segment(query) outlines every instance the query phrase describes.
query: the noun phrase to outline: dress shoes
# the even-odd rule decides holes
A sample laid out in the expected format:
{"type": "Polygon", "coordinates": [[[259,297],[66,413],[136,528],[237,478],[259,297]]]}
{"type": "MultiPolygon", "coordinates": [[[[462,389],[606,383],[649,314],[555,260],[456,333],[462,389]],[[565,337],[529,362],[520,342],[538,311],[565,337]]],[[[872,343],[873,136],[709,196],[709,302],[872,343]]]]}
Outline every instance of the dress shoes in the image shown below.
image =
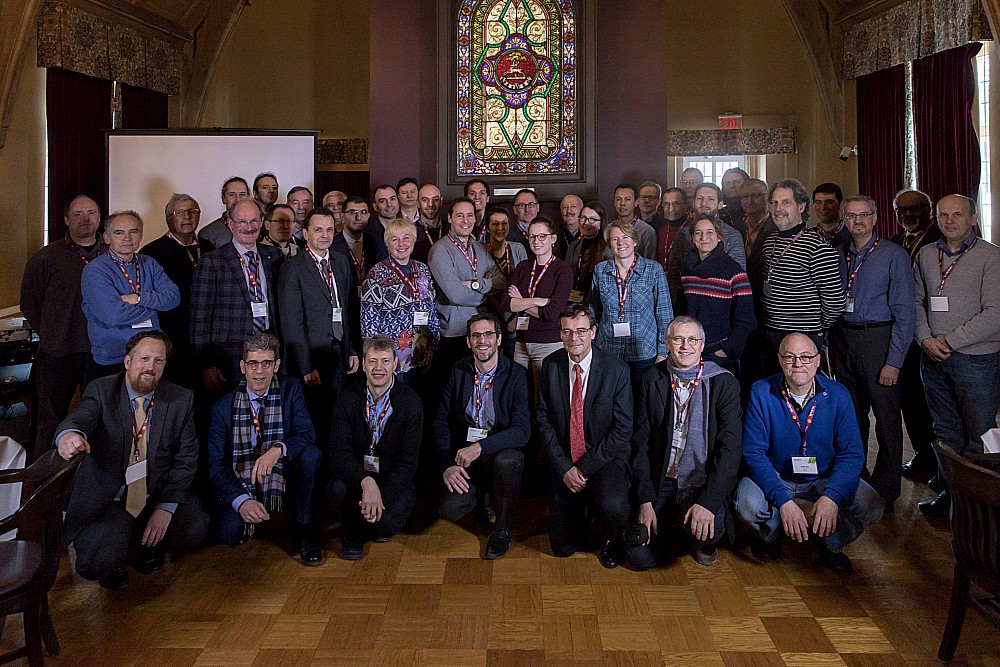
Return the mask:
{"type": "Polygon", "coordinates": [[[950,495],[948,491],[944,490],[939,493],[934,499],[918,503],[918,508],[926,517],[948,517],[951,506],[950,495]]]}
{"type": "Polygon", "coordinates": [[[308,566],[317,566],[323,563],[324,561],[321,549],[315,538],[314,533],[311,526],[299,524],[298,528],[299,540],[299,549],[300,559],[303,565],[308,566]]]}
{"type": "Polygon", "coordinates": [[[155,549],[143,547],[133,565],[136,570],[145,575],[149,575],[162,570],[164,566],[164,558],[161,552],[155,549]]]}
{"type": "Polygon", "coordinates": [[[842,552],[833,552],[828,549],[822,541],[820,541],[822,552],[822,557],[821,562],[826,567],[841,575],[849,575],[853,573],[853,566],[851,561],[847,555],[842,552]]]}
{"type": "Polygon", "coordinates": [[[927,481],[927,485],[929,489],[935,492],[940,492],[944,490],[943,484],[939,475],[936,474],[927,481]]]}
{"type": "Polygon", "coordinates": [[[718,559],[718,549],[714,546],[705,545],[691,552],[692,558],[699,564],[706,567],[714,565],[718,559]]]}
{"type": "Polygon", "coordinates": [[[937,462],[935,458],[932,454],[917,454],[902,466],[902,474],[907,477],[911,477],[918,478],[933,475],[937,469],[937,462]]]}
{"type": "Polygon", "coordinates": [[[620,563],[624,560],[621,554],[621,550],[616,540],[612,539],[605,542],[598,553],[599,560],[603,567],[609,569],[613,569],[618,567],[620,563]]]}
{"type": "Polygon", "coordinates": [[[758,537],[754,537],[751,543],[751,554],[758,560],[762,562],[774,562],[781,558],[781,539],[779,538],[771,542],[766,542],[758,537]]]}
{"type": "Polygon", "coordinates": [[[241,548],[247,545],[249,541],[250,537],[247,533],[243,533],[237,541],[228,544],[229,548],[237,549],[241,548]]]}
{"type": "Polygon", "coordinates": [[[354,537],[345,535],[343,539],[341,555],[344,560],[354,561],[364,558],[365,554],[365,550],[364,541],[354,537]]]}
{"type": "Polygon", "coordinates": [[[489,537],[486,545],[485,560],[494,560],[503,557],[509,550],[512,539],[511,531],[501,529],[497,529],[492,532],[489,537]]]}
{"type": "Polygon", "coordinates": [[[123,589],[127,587],[129,583],[129,576],[125,568],[121,568],[99,579],[98,582],[102,587],[110,591],[115,591],[123,589]]]}
{"type": "Polygon", "coordinates": [[[372,541],[379,544],[387,543],[393,540],[395,536],[381,536],[375,537],[372,541]]]}

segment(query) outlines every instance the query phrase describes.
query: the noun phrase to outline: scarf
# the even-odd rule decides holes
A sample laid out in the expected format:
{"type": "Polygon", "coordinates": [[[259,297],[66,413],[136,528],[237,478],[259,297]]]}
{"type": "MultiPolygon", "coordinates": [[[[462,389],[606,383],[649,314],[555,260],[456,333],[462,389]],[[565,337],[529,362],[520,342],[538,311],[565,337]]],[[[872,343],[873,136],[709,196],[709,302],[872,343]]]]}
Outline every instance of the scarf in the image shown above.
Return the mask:
{"type": "MultiPolygon", "coordinates": [[[[695,389],[687,409],[686,422],[688,426],[686,444],[680,455],[677,473],[677,505],[688,506],[694,496],[700,491],[707,481],[707,470],[706,466],[709,453],[709,414],[710,378],[729,372],[712,362],[706,359],[699,388],[695,389]]],[[[698,366],[685,370],[679,369],[668,360],[668,369],[671,374],[687,382],[693,382],[698,373],[698,366]]],[[[664,463],[665,470],[669,465],[669,452],[664,463]]]]}
{"type": "MultiPolygon", "coordinates": [[[[249,393],[244,379],[236,390],[232,415],[231,432],[234,451],[233,456],[233,468],[246,491],[252,498],[263,504],[268,511],[281,511],[285,482],[281,458],[263,482],[251,483],[252,471],[257,459],[273,445],[283,438],[282,396],[279,380],[275,375],[265,395],[260,398],[261,406],[257,415],[260,431],[256,448],[252,443],[251,432],[255,429],[249,393]]],[[[248,524],[249,535],[253,533],[253,524],[248,524]]]]}

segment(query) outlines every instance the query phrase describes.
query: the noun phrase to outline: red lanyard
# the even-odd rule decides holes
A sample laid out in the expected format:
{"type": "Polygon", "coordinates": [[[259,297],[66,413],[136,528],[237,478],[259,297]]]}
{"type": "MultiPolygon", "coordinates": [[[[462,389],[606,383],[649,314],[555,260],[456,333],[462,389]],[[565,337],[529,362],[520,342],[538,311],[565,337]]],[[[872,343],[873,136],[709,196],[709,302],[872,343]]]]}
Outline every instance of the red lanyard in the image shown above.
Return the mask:
{"type": "Polygon", "coordinates": [[[638,258],[636,254],[631,265],[623,278],[619,274],[617,263],[615,263],[615,280],[617,285],[619,300],[619,320],[623,320],[625,316],[625,305],[628,294],[628,281],[631,274],[637,264],[638,258]]]}
{"type": "MultiPolygon", "coordinates": [[[[850,272],[847,284],[847,293],[849,297],[853,290],[853,285],[860,269],[869,256],[878,246],[880,239],[876,236],[872,247],[862,255],[858,253],[857,263],[853,270],[850,272]]],[[[850,269],[851,264],[849,248],[845,248],[845,260],[848,268],[850,269]]]]}
{"type": "MultiPolygon", "coordinates": [[[[419,300],[420,296],[416,286],[396,264],[394,260],[390,259],[386,259],[383,263],[393,270],[403,282],[414,300],[419,300]]],[[[411,266],[411,271],[415,269],[411,266]]]]}
{"type": "MultiPolygon", "coordinates": [[[[391,406],[389,398],[389,393],[392,388],[392,384],[383,396],[384,400],[384,406],[381,412],[377,417],[376,421],[372,423],[372,399],[370,391],[366,389],[366,401],[365,410],[366,418],[371,434],[371,443],[369,451],[369,455],[373,454],[376,443],[381,433],[387,413],[391,406]]],[[[376,401],[376,408],[378,404],[376,401]]]]}
{"type": "Polygon", "coordinates": [[[334,294],[334,282],[332,266],[329,260],[329,254],[327,258],[327,268],[325,272],[322,267],[321,262],[311,250],[307,248],[307,252],[309,253],[325,281],[332,298],[334,294]]]}
{"type": "Polygon", "coordinates": [[[497,264],[505,276],[509,278],[512,268],[511,266],[512,260],[509,242],[505,241],[503,258],[497,258],[497,264]]]}
{"type": "Polygon", "coordinates": [[[783,387],[782,394],[787,408],[793,420],[801,433],[801,455],[806,455],[807,433],[813,421],[817,407],[815,402],[809,411],[804,427],[801,422],[798,414],[794,408],[788,396],[787,389],[783,387]]]}
{"type": "Polygon", "coordinates": [[[687,410],[701,381],[703,375],[704,365],[704,361],[700,359],[698,373],[691,386],[687,398],[682,403],[674,374],[671,374],[671,389],[677,406],[677,412],[675,418],[675,423],[677,427],[681,426],[685,419],[687,410]]]}
{"type": "Polygon", "coordinates": [[[537,259],[534,261],[529,279],[528,290],[528,298],[534,298],[538,287],[542,279],[549,267],[552,263],[553,257],[550,257],[548,261],[543,266],[536,279],[535,274],[538,266],[537,259]]]}
{"type": "Polygon", "coordinates": [[[488,380],[485,382],[481,394],[479,390],[480,384],[480,373],[476,373],[474,382],[475,404],[473,419],[477,427],[482,428],[480,418],[485,397],[491,388],[496,374],[496,368],[494,368],[494,372],[490,375],[488,380]]]}
{"type": "MultiPolygon", "coordinates": [[[[423,224],[418,225],[421,227],[429,243],[432,245],[436,242],[431,236],[429,230],[429,226],[423,224]]],[[[440,230],[438,232],[438,238],[436,239],[438,242],[443,234],[443,225],[439,224],[436,229],[440,230]]]]}
{"type": "Polygon", "coordinates": [[[475,249],[470,243],[471,252],[471,256],[453,234],[449,234],[448,236],[457,249],[458,248],[469,264],[473,272],[473,276],[475,277],[477,272],[478,260],[475,253],[475,249]]]}
{"type": "Polygon", "coordinates": [[[140,292],[140,286],[141,278],[139,264],[137,257],[134,257],[133,261],[128,263],[135,265],[136,278],[134,282],[126,270],[124,263],[116,263],[118,267],[136,295],[140,292]]]}
{"type": "MultiPolygon", "coordinates": [[[[774,269],[781,260],[799,238],[803,234],[804,230],[800,230],[792,239],[776,260],[772,261],[769,261],[770,266],[768,270],[765,282],[769,282],[772,273],[774,269]]],[[[775,235],[776,240],[770,255],[769,260],[773,258],[775,248],[777,244],[777,240],[779,237],[775,235]]]]}
{"type": "Polygon", "coordinates": [[[361,244],[361,258],[360,263],[357,259],[354,250],[354,248],[348,245],[349,252],[351,256],[351,259],[357,273],[359,281],[364,278],[364,255],[363,238],[355,243],[355,247],[359,244],[361,244]]]}
{"type": "Polygon", "coordinates": [[[133,438],[133,453],[134,461],[137,462],[139,454],[139,445],[141,440],[148,430],[150,416],[154,405],[155,395],[150,398],[146,407],[145,418],[142,424],[137,429],[135,422],[135,414],[133,411],[133,420],[132,424],[133,438]]]}
{"type": "MultiPolygon", "coordinates": [[[[262,290],[259,289],[258,282],[253,272],[251,272],[249,266],[244,259],[243,254],[238,254],[239,261],[243,267],[251,286],[253,292],[252,296],[257,297],[262,295],[262,290]]],[[[259,257],[256,258],[254,263],[259,275],[260,267],[259,257]]]]}
{"type": "Polygon", "coordinates": [[[193,267],[196,267],[198,262],[200,261],[201,253],[200,243],[196,241],[193,245],[186,245],[183,243],[175,236],[171,233],[167,234],[179,244],[184,251],[186,257],[193,267]],[[193,258],[190,252],[190,248],[194,248],[195,254],[193,258]]]}
{"type": "Polygon", "coordinates": [[[978,237],[974,237],[972,243],[956,257],[952,261],[946,271],[943,267],[943,263],[944,251],[939,248],[939,265],[940,281],[938,289],[938,295],[943,294],[945,283],[959,261],[966,253],[973,249],[978,241],[978,237]]]}

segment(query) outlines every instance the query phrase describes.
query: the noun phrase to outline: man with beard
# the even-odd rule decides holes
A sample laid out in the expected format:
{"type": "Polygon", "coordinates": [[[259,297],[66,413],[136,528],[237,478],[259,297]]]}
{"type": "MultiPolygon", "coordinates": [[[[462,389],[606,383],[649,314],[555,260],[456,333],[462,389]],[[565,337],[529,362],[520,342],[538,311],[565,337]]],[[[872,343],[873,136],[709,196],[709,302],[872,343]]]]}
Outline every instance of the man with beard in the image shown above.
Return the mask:
{"type": "Polygon", "coordinates": [[[721,185],[723,206],[719,210],[719,219],[743,233],[742,222],[745,213],[741,204],[740,190],[745,182],[750,180],[749,173],[738,167],[734,167],[725,171],[722,178],[721,185]]]}
{"type": "Polygon", "coordinates": [[[528,229],[531,223],[540,212],[540,204],[533,190],[528,188],[524,188],[516,193],[512,207],[514,212],[515,224],[511,225],[507,241],[520,243],[525,248],[529,247],[527,239],[528,229]]]}
{"type": "Polygon", "coordinates": [[[829,182],[824,182],[815,187],[812,194],[813,206],[816,217],[816,227],[828,244],[838,249],[847,246],[851,243],[852,238],[843,221],[840,210],[841,205],[844,200],[844,194],[839,185],[829,182]]]}

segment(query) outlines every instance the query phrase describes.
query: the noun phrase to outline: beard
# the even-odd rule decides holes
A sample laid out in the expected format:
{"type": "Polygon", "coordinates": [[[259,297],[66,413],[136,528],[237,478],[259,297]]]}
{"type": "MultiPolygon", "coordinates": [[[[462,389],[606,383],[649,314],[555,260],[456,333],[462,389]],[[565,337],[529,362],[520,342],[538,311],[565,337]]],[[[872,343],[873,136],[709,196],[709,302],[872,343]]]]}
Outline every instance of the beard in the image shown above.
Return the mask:
{"type": "Polygon", "coordinates": [[[157,382],[154,374],[150,373],[142,373],[137,377],[129,379],[129,383],[134,391],[140,394],[147,394],[153,391],[156,387],[157,382]]]}

